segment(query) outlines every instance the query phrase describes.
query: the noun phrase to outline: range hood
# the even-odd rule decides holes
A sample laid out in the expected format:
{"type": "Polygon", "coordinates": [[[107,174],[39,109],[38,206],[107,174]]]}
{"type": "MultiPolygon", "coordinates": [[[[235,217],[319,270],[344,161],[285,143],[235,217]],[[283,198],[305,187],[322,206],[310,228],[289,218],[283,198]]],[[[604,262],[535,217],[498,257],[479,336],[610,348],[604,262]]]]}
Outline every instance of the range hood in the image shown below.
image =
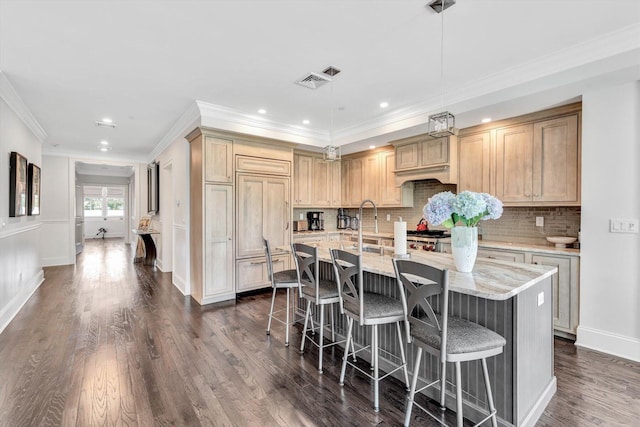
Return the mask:
{"type": "Polygon", "coordinates": [[[395,149],[396,166],[394,171],[396,187],[408,182],[434,179],[444,184],[457,184],[458,175],[457,136],[453,135],[448,137],[434,138],[427,135],[420,135],[391,142],[395,149]]]}

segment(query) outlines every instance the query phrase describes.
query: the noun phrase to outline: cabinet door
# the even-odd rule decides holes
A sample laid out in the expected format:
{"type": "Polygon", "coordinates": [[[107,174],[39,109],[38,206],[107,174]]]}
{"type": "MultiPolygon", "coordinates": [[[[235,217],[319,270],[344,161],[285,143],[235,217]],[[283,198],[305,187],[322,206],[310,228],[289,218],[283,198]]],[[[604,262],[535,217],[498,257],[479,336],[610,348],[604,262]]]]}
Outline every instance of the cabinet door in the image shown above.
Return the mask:
{"type": "Polygon", "coordinates": [[[312,206],[312,189],[313,157],[296,154],[294,157],[294,206],[312,206]]]}
{"type": "Polygon", "coordinates": [[[459,138],[459,152],[458,156],[459,164],[458,192],[467,190],[470,191],[492,193],[490,186],[490,151],[491,135],[489,131],[483,133],[466,136],[459,138]]]}
{"type": "Polygon", "coordinates": [[[496,195],[503,203],[518,202],[530,202],[532,198],[532,161],[533,139],[533,125],[523,125],[508,128],[498,129],[496,133],[496,195]]]}
{"type": "MultiPolygon", "coordinates": [[[[270,286],[265,256],[251,259],[239,260],[236,264],[236,273],[238,280],[237,291],[242,292],[266,287],[270,286]]],[[[290,268],[289,255],[276,255],[272,257],[273,272],[277,272],[282,271],[290,268]]]]}
{"type": "Polygon", "coordinates": [[[578,143],[578,124],[577,115],[571,116],[535,123],[533,132],[533,202],[579,202],[578,183],[579,176],[578,171],[579,156],[578,143]]]}
{"type": "Polygon", "coordinates": [[[376,154],[364,158],[363,161],[362,188],[362,200],[357,202],[358,206],[363,199],[372,199],[376,204],[379,204],[380,196],[380,161],[379,156],[376,154]]]}
{"type": "Polygon", "coordinates": [[[395,170],[409,169],[413,168],[417,168],[419,165],[419,143],[417,142],[399,146],[395,148],[396,157],[395,158],[395,170]]]}
{"type": "Polygon", "coordinates": [[[204,139],[205,161],[205,180],[209,182],[231,183],[233,175],[233,142],[229,140],[205,136],[204,139]]]}
{"type": "Polygon", "coordinates": [[[204,255],[205,275],[203,287],[203,298],[234,292],[233,267],[233,247],[232,243],[233,217],[233,190],[232,186],[205,184],[205,222],[204,255]]]}
{"type": "Polygon", "coordinates": [[[341,160],[341,206],[346,207],[350,206],[350,189],[349,187],[351,171],[351,160],[341,160]]]}
{"type": "Polygon", "coordinates": [[[524,263],[525,259],[525,255],[523,252],[507,251],[486,249],[478,248],[478,257],[500,260],[514,262],[524,263]]]}
{"type": "Polygon", "coordinates": [[[327,207],[331,205],[331,192],[332,188],[331,181],[331,170],[330,166],[333,162],[327,162],[320,158],[313,158],[313,166],[312,205],[315,207],[327,207]]]}
{"type": "Polygon", "coordinates": [[[552,278],[553,309],[554,321],[554,328],[560,330],[574,334],[576,333],[578,311],[577,302],[578,301],[576,284],[578,272],[572,272],[571,258],[557,256],[532,254],[532,263],[537,264],[554,266],[558,268],[558,272],[552,278]]]}
{"type": "Polygon", "coordinates": [[[395,185],[395,179],[394,168],[396,160],[395,159],[397,154],[393,151],[380,153],[380,180],[381,184],[380,197],[380,206],[402,206],[402,192],[401,188],[395,185]]]}
{"type": "Polygon", "coordinates": [[[291,213],[289,202],[289,178],[238,174],[237,183],[237,237],[236,250],[238,258],[261,256],[264,252],[262,236],[269,240],[272,247],[288,247],[290,240],[289,224],[291,213]]]}
{"type": "Polygon", "coordinates": [[[335,161],[330,163],[331,187],[331,207],[342,207],[341,198],[341,169],[342,169],[340,161],[335,161]]]}
{"type": "Polygon", "coordinates": [[[347,183],[349,195],[349,206],[359,206],[363,198],[363,184],[365,180],[364,169],[364,158],[356,158],[349,161],[349,182],[347,183]]]}
{"type": "Polygon", "coordinates": [[[445,163],[449,161],[448,151],[449,151],[448,141],[447,137],[424,141],[421,145],[422,150],[421,157],[421,166],[428,166],[445,163]]]}

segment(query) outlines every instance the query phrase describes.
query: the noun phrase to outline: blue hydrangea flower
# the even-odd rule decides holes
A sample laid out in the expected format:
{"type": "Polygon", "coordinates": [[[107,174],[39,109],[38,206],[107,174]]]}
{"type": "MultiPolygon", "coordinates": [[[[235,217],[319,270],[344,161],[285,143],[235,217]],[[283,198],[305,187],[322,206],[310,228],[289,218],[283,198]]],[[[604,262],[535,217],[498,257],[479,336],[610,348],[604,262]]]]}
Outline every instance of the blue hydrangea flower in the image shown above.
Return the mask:
{"type": "Polygon", "coordinates": [[[430,224],[436,225],[440,225],[448,220],[452,220],[453,208],[453,203],[456,197],[452,192],[447,191],[439,193],[430,198],[428,202],[424,207],[423,212],[424,216],[430,224]]]}
{"type": "Polygon", "coordinates": [[[474,225],[472,224],[468,224],[468,222],[483,214],[487,208],[486,202],[480,194],[468,191],[463,191],[457,195],[453,204],[454,212],[458,214],[461,218],[460,219],[468,225],[474,225]]]}
{"type": "Polygon", "coordinates": [[[502,202],[498,199],[486,193],[479,194],[483,197],[487,206],[487,214],[481,220],[496,219],[500,218],[503,212],[503,206],[502,202]]]}
{"type": "Polygon", "coordinates": [[[448,228],[452,228],[459,222],[466,226],[476,226],[480,220],[495,219],[500,218],[503,212],[503,206],[501,201],[494,197],[486,193],[477,193],[469,191],[464,191],[456,195],[450,192],[442,192],[433,196],[424,207],[423,212],[424,216],[430,224],[437,225],[442,225],[448,228]]]}

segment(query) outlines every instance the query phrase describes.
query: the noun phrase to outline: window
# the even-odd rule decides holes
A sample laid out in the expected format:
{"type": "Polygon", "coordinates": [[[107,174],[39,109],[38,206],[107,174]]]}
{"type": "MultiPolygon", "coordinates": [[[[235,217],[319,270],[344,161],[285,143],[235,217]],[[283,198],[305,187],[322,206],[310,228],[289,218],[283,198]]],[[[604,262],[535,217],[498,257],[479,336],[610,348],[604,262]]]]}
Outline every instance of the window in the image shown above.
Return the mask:
{"type": "Polygon", "coordinates": [[[122,187],[84,186],[83,191],[84,195],[83,200],[84,200],[83,207],[85,217],[124,217],[125,213],[125,189],[122,187]]]}

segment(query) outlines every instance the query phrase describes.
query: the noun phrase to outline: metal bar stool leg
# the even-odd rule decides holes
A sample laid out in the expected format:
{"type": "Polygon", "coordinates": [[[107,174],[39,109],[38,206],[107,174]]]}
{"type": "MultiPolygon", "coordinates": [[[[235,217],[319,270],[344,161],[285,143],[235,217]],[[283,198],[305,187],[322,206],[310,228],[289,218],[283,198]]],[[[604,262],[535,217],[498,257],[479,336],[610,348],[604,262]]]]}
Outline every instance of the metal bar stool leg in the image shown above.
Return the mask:
{"type": "Polygon", "coordinates": [[[419,371],[420,364],[423,351],[421,347],[418,347],[417,355],[415,360],[414,369],[410,391],[409,397],[408,399],[406,412],[404,426],[407,427],[410,425],[411,414],[414,401],[415,394],[417,383],[419,371]]]}
{"type": "Polygon", "coordinates": [[[324,337],[324,322],[325,306],[321,304],[320,309],[320,329],[319,344],[320,342],[319,349],[319,359],[318,372],[321,373],[323,372],[322,365],[323,359],[324,337]]]}
{"type": "Polygon", "coordinates": [[[487,397],[489,408],[492,414],[491,419],[492,427],[497,427],[496,411],[493,399],[488,371],[486,360],[484,357],[481,361],[482,365],[485,385],[487,397]]]}
{"type": "Polygon", "coordinates": [[[290,288],[287,288],[286,291],[286,322],[285,326],[286,330],[285,335],[285,346],[289,346],[289,336],[290,314],[290,288]]]}
{"type": "Polygon", "coordinates": [[[396,326],[398,337],[399,344],[401,355],[401,359],[403,366],[403,370],[405,381],[406,389],[408,392],[410,385],[408,375],[407,363],[405,354],[404,345],[402,338],[402,335],[400,326],[400,322],[396,322],[396,326]]]}
{"type": "Polygon", "coordinates": [[[462,394],[461,369],[460,362],[455,362],[456,391],[456,413],[457,427],[463,427],[463,417],[462,413],[463,409],[462,394]]]}
{"type": "Polygon", "coordinates": [[[379,346],[378,337],[378,325],[373,325],[373,341],[374,345],[372,351],[372,359],[374,366],[374,408],[375,412],[379,412],[379,370],[378,361],[379,363],[378,354],[378,344],[379,346]]]}
{"type": "Polygon", "coordinates": [[[331,315],[331,338],[332,342],[335,342],[335,324],[334,309],[334,305],[330,303],[329,308],[331,315]]]}
{"type": "Polygon", "coordinates": [[[304,351],[304,347],[309,316],[310,314],[311,305],[311,301],[307,301],[307,307],[305,315],[305,319],[302,336],[302,340],[300,350],[301,353],[305,352],[304,351]]]}
{"type": "Polygon", "coordinates": [[[353,319],[347,317],[348,326],[347,337],[347,341],[345,344],[345,351],[341,371],[339,385],[342,386],[344,385],[344,380],[346,371],[346,367],[349,353],[348,352],[350,342],[353,348],[352,330],[353,326],[353,319]]]}
{"type": "Polygon", "coordinates": [[[440,387],[441,387],[440,394],[440,410],[445,412],[446,408],[445,404],[446,394],[446,368],[447,364],[446,361],[441,361],[441,366],[440,387]]]}
{"type": "Polygon", "coordinates": [[[272,320],[276,295],[277,288],[276,290],[275,286],[273,289],[271,303],[268,324],[266,334],[270,336],[270,328],[272,320]]]}

